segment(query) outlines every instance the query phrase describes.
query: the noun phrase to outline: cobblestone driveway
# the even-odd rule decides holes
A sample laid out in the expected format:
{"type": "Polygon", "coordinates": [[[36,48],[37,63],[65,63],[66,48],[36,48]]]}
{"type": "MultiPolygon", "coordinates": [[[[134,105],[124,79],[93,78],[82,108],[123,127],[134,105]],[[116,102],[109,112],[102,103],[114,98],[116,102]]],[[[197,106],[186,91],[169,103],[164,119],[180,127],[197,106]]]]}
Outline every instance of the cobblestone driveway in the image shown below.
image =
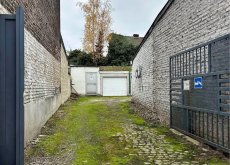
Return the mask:
{"type": "Polygon", "coordinates": [[[130,98],[124,97],[119,98],[93,97],[85,97],[75,101],[71,101],[60,109],[50,120],[46,125],[40,136],[32,144],[26,151],[27,159],[25,164],[32,165],[89,165],[120,165],[124,164],[131,165],[146,165],[150,164],[157,165],[198,165],[198,164],[229,165],[228,160],[219,153],[199,145],[195,145],[187,141],[183,136],[174,134],[170,129],[159,126],[150,126],[145,121],[134,114],[130,104],[130,98]]]}
{"type": "MultiPolygon", "coordinates": [[[[126,141],[128,145],[129,144],[125,149],[134,148],[134,152],[129,155],[134,155],[142,157],[146,160],[143,164],[170,165],[175,165],[200,164],[198,161],[189,161],[189,159],[191,159],[195,156],[199,156],[194,153],[191,154],[192,151],[184,151],[180,149],[179,148],[176,152],[174,148],[170,143],[165,140],[166,135],[160,135],[153,129],[146,127],[130,124],[125,124],[124,126],[125,134],[119,134],[115,135],[118,136],[120,141],[126,141]],[[188,159],[185,162],[184,159],[188,159]]],[[[205,151],[203,154],[206,155],[205,151]]]]}

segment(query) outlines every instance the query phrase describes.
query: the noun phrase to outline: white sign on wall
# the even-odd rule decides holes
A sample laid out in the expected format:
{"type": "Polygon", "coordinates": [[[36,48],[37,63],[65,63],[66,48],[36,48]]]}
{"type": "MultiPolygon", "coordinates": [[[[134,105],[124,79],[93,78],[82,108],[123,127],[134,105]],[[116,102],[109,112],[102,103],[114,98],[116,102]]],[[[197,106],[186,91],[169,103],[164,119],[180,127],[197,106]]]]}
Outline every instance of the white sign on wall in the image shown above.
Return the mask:
{"type": "Polygon", "coordinates": [[[190,80],[184,80],[183,83],[183,88],[184,86],[183,90],[190,90],[190,80]]]}

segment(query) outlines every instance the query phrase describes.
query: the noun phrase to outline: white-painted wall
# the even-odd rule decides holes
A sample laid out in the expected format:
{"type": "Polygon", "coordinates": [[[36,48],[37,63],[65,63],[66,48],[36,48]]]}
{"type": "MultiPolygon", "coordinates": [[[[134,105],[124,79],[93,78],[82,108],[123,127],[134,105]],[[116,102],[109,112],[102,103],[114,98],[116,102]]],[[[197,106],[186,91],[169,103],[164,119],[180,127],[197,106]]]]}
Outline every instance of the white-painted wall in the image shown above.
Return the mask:
{"type": "Polygon", "coordinates": [[[73,84],[72,87],[76,90],[78,94],[82,95],[86,95],[86,73],[89,72],[96,72],[97,74],[97,87],[98,85],[97,90],[98,94],[100,94],[100,82],[99,67],[71,67],[71,71],[72,83],[73,84]]]}
{"type": "MultiPolygon", "coordinates": [[[[96,72],[97,74],[97,94],[99,95],[103,95],[103,77],[112,77],[110,78],[122,77],[127,78],[127,95],[129,95],[129,72],[127,71],[99,71],[99,67],[71,67],[71,71],[72,83],[73,84],[72,87],[76,90],[78,94],[82,95],[86,95],[86,73],[89,72],[96,72]]],[[[113,86],[113,84],[111,84],[111,89],[113,86]]]]}

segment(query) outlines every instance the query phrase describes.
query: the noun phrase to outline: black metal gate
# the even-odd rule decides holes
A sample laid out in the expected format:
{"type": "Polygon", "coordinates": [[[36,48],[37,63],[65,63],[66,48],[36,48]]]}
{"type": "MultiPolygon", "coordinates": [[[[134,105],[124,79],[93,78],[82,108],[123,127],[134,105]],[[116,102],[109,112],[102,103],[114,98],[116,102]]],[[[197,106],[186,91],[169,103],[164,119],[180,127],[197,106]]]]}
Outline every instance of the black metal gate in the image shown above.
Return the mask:
{"type": "Polygon", "coordinates": [[[171,122],[170,120],[171,127],[184,133],[190,136],[229,153],[230,151],[230,132],[229,128],[230,116],[230,39],[230,35],[226,35],[207,43],[170,57],[170,114],[171,122]]]}
{"type": "Polygon", "coordinates": [[[23,9],[18,7],[16,15],[0,15],[0,165],[24,165],[24,115],[23,102],[24,80],[24,30],[23,9]]]}

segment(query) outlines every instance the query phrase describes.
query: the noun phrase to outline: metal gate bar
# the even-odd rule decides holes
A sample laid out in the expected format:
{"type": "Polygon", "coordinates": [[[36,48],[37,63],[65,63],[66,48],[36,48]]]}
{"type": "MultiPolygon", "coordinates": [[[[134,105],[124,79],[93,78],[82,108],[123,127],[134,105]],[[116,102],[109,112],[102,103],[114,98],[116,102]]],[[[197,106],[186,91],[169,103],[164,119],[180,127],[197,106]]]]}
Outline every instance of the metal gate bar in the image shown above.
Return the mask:
{"type": "Polygon", "coordinates": [[[229,143],[230,139],[229,130],[230,124],[229,126],[230,114],[220,114],[215,111],[204,110],[192,107],[178,106],[171,106],[177,108],[181,108],[185,111],[188,116],[187,124],[187,129],[184,130],[175,126],[176,125],[171,125],[171,127],[180,131],[185,132],[187,133],[185,134],[196,136],[194,137],[199,137],[199,140],[201,140],[206,143],[219,148],[226,152],[229,152],[229,143]],[[216,127],[216,137],[214,134],[214,125],[216,124],[215,129],[216,127]],[[212,115],[211,122],[204,122],[210,120],[209,116],[212,115]],[[196,118],[200,119],[201,117],[203,118],[202,125],[201,122],[196,118]],[[219,118],[221,118],[220,122],[218,122],[219,118]],[[209,138],[210,136],[211,134],[211,139],[209,138]],[[213,114],[214,115],[216,116],[214,118],[213,114]],[[221,132],[219,131],[217,130],[221,130],[221,132]]]}

